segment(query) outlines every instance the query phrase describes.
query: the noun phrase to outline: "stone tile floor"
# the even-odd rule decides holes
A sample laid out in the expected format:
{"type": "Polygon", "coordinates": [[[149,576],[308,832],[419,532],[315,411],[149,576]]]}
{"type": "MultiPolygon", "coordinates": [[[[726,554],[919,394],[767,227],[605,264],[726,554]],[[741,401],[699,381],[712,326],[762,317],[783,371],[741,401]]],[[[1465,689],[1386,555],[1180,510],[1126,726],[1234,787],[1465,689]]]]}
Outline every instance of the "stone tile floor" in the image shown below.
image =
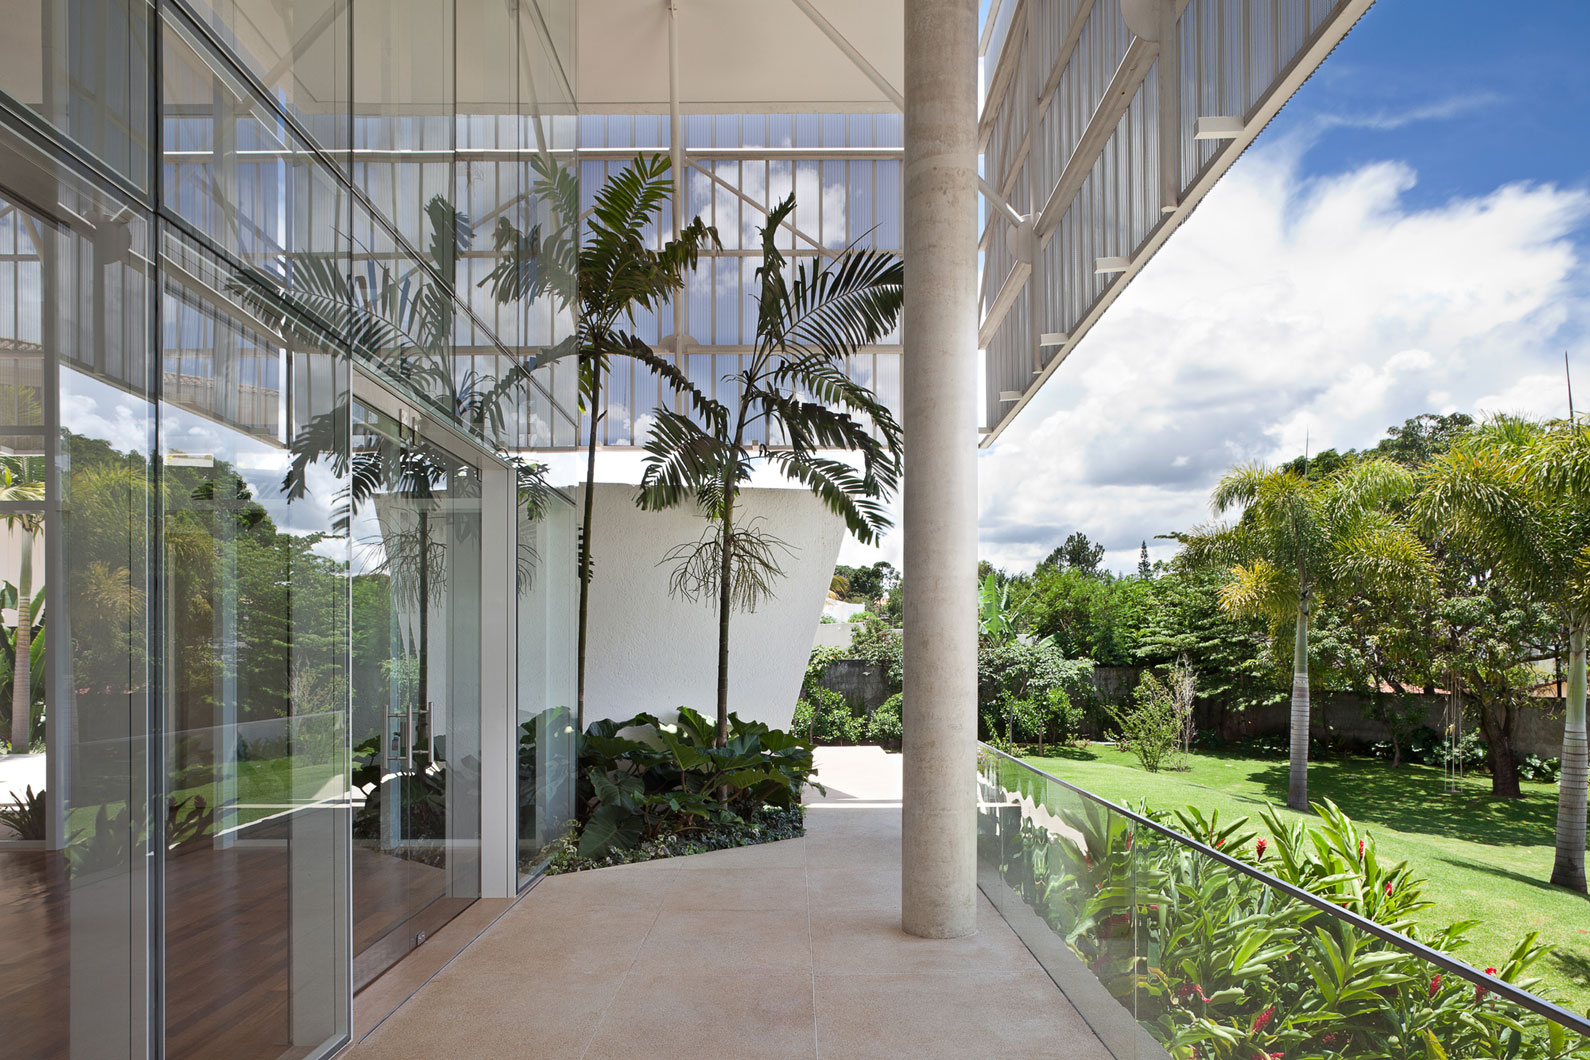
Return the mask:
{"type": "Polygon", "coordinates": [[[827,1059],[968,1057],[1109,1059],[1101,1043],[986,899],[981,901],[978,935],[961,940],[923,940],[905,934],[899,926],[900,760],[875,748],[824,748],[818,754],[827,797],[809,791],[808,835],[800,840],[549,878],[528,894],[343,1057],[352,1060],[543,1058],[818,1058],[827,1059]]]}

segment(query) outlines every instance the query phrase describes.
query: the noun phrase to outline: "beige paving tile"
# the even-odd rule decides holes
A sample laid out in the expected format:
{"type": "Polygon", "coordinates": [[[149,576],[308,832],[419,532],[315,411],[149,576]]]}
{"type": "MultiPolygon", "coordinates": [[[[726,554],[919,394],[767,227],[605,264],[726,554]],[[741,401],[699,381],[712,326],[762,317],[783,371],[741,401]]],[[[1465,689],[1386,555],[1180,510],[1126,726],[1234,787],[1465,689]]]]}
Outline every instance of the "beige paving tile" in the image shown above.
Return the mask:
{"type": "Polygon", "coordinates": [[[1027,949],[985,900],[979,904],[978,933],[964,939],[924,939],[906,934],[901,927],[899,907],[834,908],[821,911],[814,905],[811,926],[814,969],[821,975],[877,973],[962,975],[973,971],[991,974],[1023,974],[1048,980],[1027,949]]]}
{"type": "Polygon", "coordinates": [[[812,971],[811,946],[804,896],[799,897],[799,908],[791,910],[724,911],[665,911],[659,915],[637,957],[632,975],[658,974],[693,975],[703,971],[771,974],[812,971]]]}
{"type": "Polygon", "coordinates": [[[585,972],[537,975],[533,967],[521,966],[517,976],[505,978],[496,968],[484,975],[453,965],[343,1056],[349,1060],[434,1060],[457,1057],[473,1060],[577,1060],[584,1052],[623,979],[619,976],[585,972]]]}
{"type": "Polygon", "coordinates": [[[806,848],[802,838],[765,843],[747,847],[709,852],[676,859],[681,872],[711,871],[723,866],[772,868],[777,867],[793,868],[804,866],[806,859],[806,848]]]}
{"type": "Polygon", "coordinates": [[[700,974],[701,963],[669,973],[630,976],[612,1002],[585,1055],[588,1060],[753,1060],[802,1060],[816,1057],[811,977],[802,974],[744,975],[700,974]]]}
{"type": "Polygon", "coordinates": [[[562,974],[570,970],[597,971],[620,976],[630,968],[661,910],[651,908],[639,909],[593,907],[575,912],[562,905],[535,903],[533,893],[519,904],[512,915],[501,918],[469,951],[471,965],[478,965],[515,978],[531,968],[538,974],[562,974]]]}
{"type": "Polygon", "coordinates": [[[1001,1060],[1049,1060],[1060,1055],[1069,1060],[1109,1060],[1109,1055],[1047,977],[969,974],[965,975],[898,975],[816,976],[814,984],[818,1047],[822,1060],[881,1060],[986,1057],[1001,1060]]]}
{"type": "Polygon", "coordinates": [[[541,881],[524,900],[547,904],[577,905],[583,908],[595,907],[658,908],[680,874],[676,865],[649,872],[634,871],[647,866],[620,866],[554,876],[541,881]]]}
{"type": "Polygon", "coordinates": [[[807,869],[807,890],[813,918],[832,910],[862,908],[881,908],[899,911],[901,899],[901,879],[898,869],[836,865],[826,862],[807,869]]]}
{"type": "Polygon", "coordinates": [[[710,872],[690,872],[681,877],[665,899],[662,907],[665,912],[700,910],[708,911],[805,910],[806,867],[754,867],[724,866],[710,872]]]}

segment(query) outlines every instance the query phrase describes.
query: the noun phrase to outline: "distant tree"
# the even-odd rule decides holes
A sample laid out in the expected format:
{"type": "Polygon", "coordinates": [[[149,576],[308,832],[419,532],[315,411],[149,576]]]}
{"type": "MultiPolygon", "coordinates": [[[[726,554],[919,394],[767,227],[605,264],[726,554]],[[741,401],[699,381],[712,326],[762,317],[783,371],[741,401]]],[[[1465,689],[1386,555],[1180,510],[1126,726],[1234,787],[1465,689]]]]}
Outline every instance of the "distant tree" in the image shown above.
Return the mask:
{"type": "Polygon", "coordinates": [[[845,598],[852,602],[873,603],[884,597],[899,583],[899,573],[889,561],[879,561],[869,566],[835,565],[835,577],[843,579],[846,586],[845,598]]]}
{"type": "Polygon", "coordinates": [[[1409,419],[1400,427],[1388,427],[1388,437],[1379,442],[1374,452],[1409,467],[1422,466],[1448,450],[1457,438],[1474,426],[1474,418],[1464,413],[1439,414],[1427,413],[1409,419]]]}
{"type": "Polygon", "coordinates": [[[1223,731],[1230,716],[1280,701],[1285,688],[1270,656],[1267,627],[1264,619],[1231,615],[1221,604],[1220,592],[1229,577],[1224,569],[1190,564],[1182,558],[1152,581],[1132,662],[1144,665],[1165,666],[1184,656],[1199,675],[1197,698],[1214,712],[1217,729],[1223,731]]]}
{"type": "Polygon", "coordinates": [[[1093,542],[1080,530],[1069,535],[1063,544],[1057,547],[1040,563],[1040,567],[1073,569],[1089,574],[1097,573],[1105,552],[1104,546],[1093,542]]]}
{"type": "Polygon", "coordinates": [[[1152,595],[1151,583],[1142,579],[1090,574],[1071,567],[1040,566],[1032,575],[1024,609],[1033,633],[1051,638],[1067,657],[1088,658],[1100,665],[1131,665],[1141,633],[1145,612],[1152,595]]]}
{"type": "Polygon", "coordinates": [[[1153,577],[1153,568],[1150,561],[1145,538],[1140,545],[1140,556],[1138,566],[1138,577],[1146,579],[1153,577]]]}

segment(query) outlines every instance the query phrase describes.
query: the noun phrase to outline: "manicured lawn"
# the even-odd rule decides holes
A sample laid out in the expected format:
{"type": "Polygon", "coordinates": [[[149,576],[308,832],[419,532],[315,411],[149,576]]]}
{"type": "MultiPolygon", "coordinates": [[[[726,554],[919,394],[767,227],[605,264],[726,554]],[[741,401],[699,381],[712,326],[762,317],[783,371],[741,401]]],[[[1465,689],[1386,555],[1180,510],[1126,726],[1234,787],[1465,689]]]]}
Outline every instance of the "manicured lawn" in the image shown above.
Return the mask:
{"type": "MultiPolygon", "coordinates": [[[[1522,800],[1491,799],[1488,777],[1468,778],[1459,794],[1445,794],[1441,769],[1408,765],[1393,770],[1385,761],[1362,758],[1337,758],[1310,766],[1310,799],[1329,798],[1373,834],[1382,855],[1404,860],[1430,883],[1425,894],[1437,903],[1422,918],[1432,924],[1479,919],[1459,957],[1478,968],[1500,964],[1527,931],[1536,931],[1557,949],[1533,969],[1545,980],[1540,989],[1564,1006],[1583,1012],[1590,1006],[1590,899],[1547,884],[1553,859],[1556,810],[1556,785],[1526,783],[1522,800]]],[[[1096,745],[1043,758],[1028,756],[1030,764],[1114,802],[1134,808],[1144,799],[1157,810],[1190,805],[1251,818],[1262,834],[1258,813],[1269,802],[1288,816],[1301,816],[1283,808],[1287,791],[1287,761],[1206,753],[1195,755],[1188,772],[1148,774],[1131,757],[1109,746],[1096,745]]]]}

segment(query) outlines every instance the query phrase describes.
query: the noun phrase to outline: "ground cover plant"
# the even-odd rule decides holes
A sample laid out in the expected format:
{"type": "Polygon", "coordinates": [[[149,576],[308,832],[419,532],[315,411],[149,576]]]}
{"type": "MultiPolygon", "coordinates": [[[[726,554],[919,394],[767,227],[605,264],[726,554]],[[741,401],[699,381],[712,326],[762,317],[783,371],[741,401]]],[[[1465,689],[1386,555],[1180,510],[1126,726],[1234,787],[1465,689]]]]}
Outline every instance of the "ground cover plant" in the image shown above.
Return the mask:
{"type": "MultiPolygon", "coordinates": [[[[1303,901],[1289,898],[1264,881],[1051,784],[1009,761],[997,765],[999,785],[1029,797],[1054,817],[1048,826],[1007,813],[996,835],[985,829],[985,853],[998,857],[1002,877],[1066,942],[1109,992],[1178,1060],[1238,1060],[1341,1056],[1547,1058],[1590,1055],[1590,1041],[1495,997],[1484,985],[1475,985],[1303,901]]],[[[1439,950],[1461,949],[1471,922],[1421,929],[1414,918],[1429,906],[1425,882],[1405,863],[1383,857],[1374,838],[1327,800],[1313,805],[1317,818],[1305,823],[1266,807],[1258,822],[1190,809],[1151,815],[1215,849],[1397,932],[1414,933],[1439,950]]],[[[1531,932],[1485,973],[1529,990],[1538,987],[1530,972],[1546,949],[1531,932]]]]}
{"type": "Polygon", "coordinates": [[[729,714],[727,742],[717,747],[718,727],[693,709],[682,707],[674,724],[644,712],[626,720],[597,720],[578,738],[577,821],[553,853],[548,872],[560,872],[795,837],[804,833],[801,799],[802,789],[815,773],[811,745],[797,735],[729,714]]]}
{"type": "MultiPolygon", "coordinates": [[[[1590,1008],[1590,899],[1546,882],[1555,852],[1556,791],[1552,784],[1524,782],[1519,800],[1492,799],[1487,777],[1468,777],[1453,796],[1444,792],[1442,767],[1406,763],[1395,769],[1383,760],[1340,755],[1311,764],[1311,789],[1316,797],[1331,799],[1375,838],[1383,857],[1409,861],[1429,881],[1424,893],[1432,905],[1414,915],[1422,933],[1439,924],[1473,919],[1461,957],[1477,967],[1500,966],[1520,937],[1534,931],[1553,949],[1534,968],[1546,993],[1577,1012],[1590,1008]]],[[[1147,774],[1130,754],[1108,745],[1096,744],[1047,758],[1027,757],[1028,763],[1120,805],[1193,806],[1226,819],[1257,816],[1266,805],[1284,802],[1289,766],[1285,758],[1206,752],[1192,754],[1187,772],[1147,774]]],[[[1312,821],[1314,817],[1280,809],[1282,821],[1312,821]]]]}

